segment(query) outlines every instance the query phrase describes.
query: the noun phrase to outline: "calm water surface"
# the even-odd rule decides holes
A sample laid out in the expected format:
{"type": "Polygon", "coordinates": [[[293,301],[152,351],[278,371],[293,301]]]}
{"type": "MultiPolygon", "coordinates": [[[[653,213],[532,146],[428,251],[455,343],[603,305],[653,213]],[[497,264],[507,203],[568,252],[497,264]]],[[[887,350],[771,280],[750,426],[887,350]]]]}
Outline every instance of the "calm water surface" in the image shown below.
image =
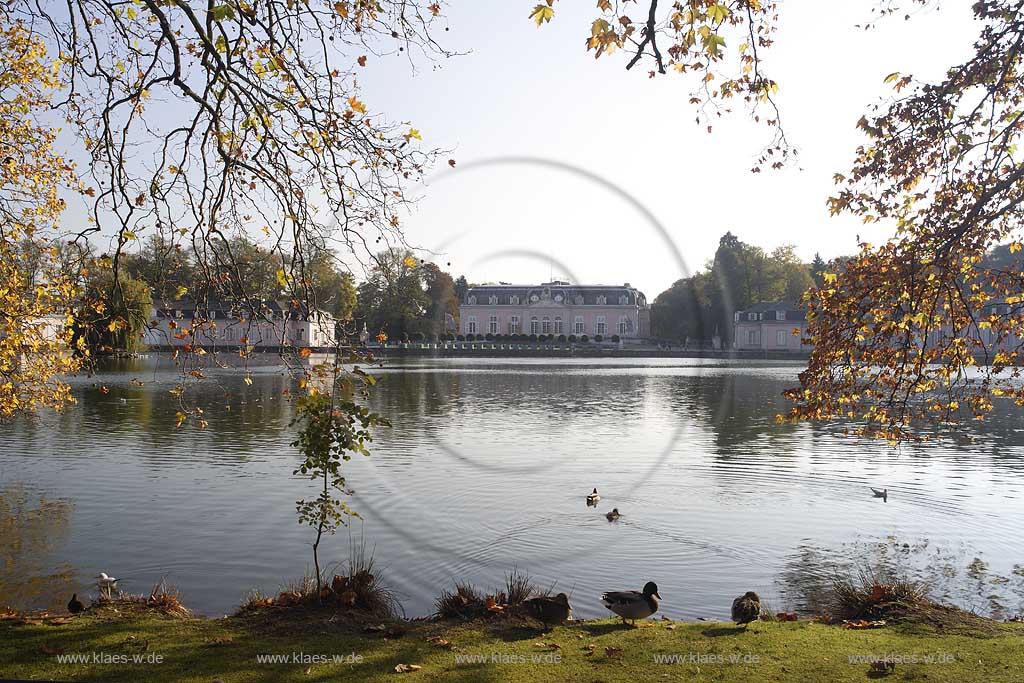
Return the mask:
{"type": "MultiPolygon", "coordinates": [[[[1024,434],[1019,411],[1004,411],[985,425],[971,425],[972,442],[893,448],[841,437],[839,426],[776,426],[773,416],[786,407],[779,393],[794,383],[800,364],[667,359],[649,360],[576,360],[415,359],[388,363],[372,402],[396,424],[380,434],[369,456],[345,465],[355,508],[365,518],[325,542],[329,562],[345,560],[350,544],[365,540],[410,616],[429,614],[436,595],[458,578],[491,588],[513,567],[528,571],[540,585],[572,592],[575,612],[580,617],[605,616],[596,596],[604,589],[640,588],[648,579],[659,583],[666,613],[675,618],[725,618],[732,596],[755,589],[779,608],[808,608],[807,588],[827,579],[838,567],[884,563],[935,582],[937,595],[974,609],[1018,613],[1024,604],[1024,434]],[[603,496],[597,509],[585,506],[584,497],[596,485],[603,496]],[[868,486],[889,488],[888,502],[872,498],[868,486]],[[624,515],[614,524],[603,517],[614,506],[624,515]]],[[[210,426],[175,428],[175,404],[167,392],[180,378],[169,359],[156,355],[74,384],[80,405],[61,415],[44,415],[0,428],[0,605],[62,605],[73,590],[88,589],[99,570],[126,577],[122,589],[144,593],[163,576],[181,589],[185,602],[205,615],[231,612],[251,588],[270,593],[311,567],[310,533],[295,522],[295,500],[315,494],[309,481],[291,476],[299,458],[291,447],[290,407],[280,394],[295,383],[278,367],[257,368],[250,387],[239,370],[218,370],[197,389],[210,426]]]]}

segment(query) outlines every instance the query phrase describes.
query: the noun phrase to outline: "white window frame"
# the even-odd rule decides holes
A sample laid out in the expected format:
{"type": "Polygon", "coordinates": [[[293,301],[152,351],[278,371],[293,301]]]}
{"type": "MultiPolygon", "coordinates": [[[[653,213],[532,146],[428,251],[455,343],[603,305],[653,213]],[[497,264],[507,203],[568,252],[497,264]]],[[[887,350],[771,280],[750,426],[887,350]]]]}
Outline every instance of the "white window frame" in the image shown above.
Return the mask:
{"type": "Polygon", "coordinates": [[[519,317],[515,315],[510,317],[509,324],[509,334],[517,334],[521,331],[519,330],[520,322],[519,317]]]}
{"type": "Polygon", "coordinates": [[[606,316],[602,315],[596,316],[595,334],[605,335],[607,333],[607,329],[606,316]]]}
{"type": "Polygon", "coordinates": [[[553,323],[553,334],[559,335],[563,333],[563,322],[561,316],[555,316],[553,323]]]}
{"type": "Polygon", "coordinates": [[[475,315],[470,315],[467,319],[466,334],[477,334],[477,320],[475,315]]]}
{"type": "Polygon", "coordinates": [[[786,319],[786,311],[784,310],[777,310],[776,313],[776,320],[779,321],[785,321],[786,319]]]}
{"type": "Polygon", "coordinates": [[[628,334],[631,327],[630,323],[630,319],[626,316],[620,316],[618,324],[618,333],[620,336],[624,336],[628,334]]]}
{"type": "Polygon", "coordinates": [[[497,305],[498,303],[498,297],[495,295],[491,295],[488,301],[490,306],[491,305],[497,305]]]}
{"type": "Polygon", "coordinates": [[[488,323],[488,332],[492,334],[498,334],[498,319],[497,315],[490,315],[488,323]]]}
{"type": "Polygon", "coordinates": [[[752,329],[748,331],[748,346],[760,346],[760,330],[752,329]]]}
{"type": "Polygon", "coordinates": [[[551,333],[551,319],[547,316],[542,317],[542,326],[541,324],[542,331],[541,333],[546,335],[551,333]]]}
{"type": "Polygon", "coordinates": [[[585,333],[585,327],[584,318],[581,314],[574,317],[574,334],[580,335],[585,333]]]}
{"type": "Polygon", "coordinates": [[[776,342],[777,346],[783,347],[787,347],[787,337],[789,336],[786,330],[776,330],[776,342]]]}
{"type": "Polygon", "coordinates": [[[596,299],[596,304],[599,305],[607,305],[607,297],[603,295],[599,295],[596,299]]]}
{"type": "Polygon", "coordinates": [[[474,295],[470,295],[467,300],[468,304],[473,305],[477,304],[477,297],[474,295]]]}
{"type": "Polygon", "coordinates": [[[530,320],[530,334],[540,334],[540,321],[536,316],[532,316],[530,320]]]}
{"type": "Polygon", "coordinates": [[[520,297],[517,295],[514,295],[510,296],[509,301],[510,305],[519,305],[520,303],[520,297]]]}
{"type": "Polygon", "coordinates": [[[747,315],[747,320],[750,321],[756,321],[757,319],[757,314],[753,312],[749,312],[747,315]]]}

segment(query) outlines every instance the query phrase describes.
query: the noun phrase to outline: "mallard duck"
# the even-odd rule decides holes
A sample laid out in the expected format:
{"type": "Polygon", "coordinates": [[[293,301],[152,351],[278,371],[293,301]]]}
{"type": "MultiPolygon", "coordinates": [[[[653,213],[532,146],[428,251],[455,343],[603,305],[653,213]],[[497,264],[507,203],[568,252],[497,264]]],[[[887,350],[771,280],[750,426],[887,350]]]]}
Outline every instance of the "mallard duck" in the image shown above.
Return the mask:
{"type": "Polygon", "coordinates": [[[610,512],[606,513],[606,518],[610,521],[614,521],[622,517],[617,508],[613,508],[610,512]]]}
{"type": "Polygon", "coordinates": [[[749,623],[759,619],[761,610],[761,604],[759,596],[755,592],[749,591],[742,596],[736,598],[732,603],[731,614],[732,620],[737,624],[745,626],[749,623]]]}
{"type": "Polygon", "coordinates": [[[657,585],[653,582],[646,582],[642,592],[632,591],[625,591],[607,592],[603,594],[601,600],[605,607],[622,618],[624,623],[628,620],[644,619],[652,615],[658,610],[660,597],[657,585]]]}
{"type": "Polygon", "coordinates": [[[77,594],[73,594],[71,599],[67,605],[68,611],[73,614],[77,614],[83,612],[85,608],[84,604],[77,599],[77,594]]]}
{"type": "Polygon", "coordinates": [[[545,627],[562,623],[570,617],[571,609],[566,593],[560,593],[555,596],[539,596],[523,601],[522,606],[527,614],[543,623],[545,627]]]}
{"type": "Polygon", "coordinates": [[[595,487],[590,495],[589,493],[586,499],[588,505],[595,506],[599,502],[601,498],[596,488],[595,487]]]}

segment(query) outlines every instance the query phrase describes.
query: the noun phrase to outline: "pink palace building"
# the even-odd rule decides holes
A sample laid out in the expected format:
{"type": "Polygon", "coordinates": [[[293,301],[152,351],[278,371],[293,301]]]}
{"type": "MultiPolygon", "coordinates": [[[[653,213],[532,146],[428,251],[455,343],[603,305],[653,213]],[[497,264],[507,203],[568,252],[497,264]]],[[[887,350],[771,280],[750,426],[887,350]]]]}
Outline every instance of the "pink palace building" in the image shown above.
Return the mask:
{"type": "Polygon", "coordinates": [[[536,285],[485,284],[470,287],[460,304],[460,333],[465,334],[537,334],[602,336],[608,338],[617,335],[625,342],[637,342],[650,335],[650,309],[644,294],[627,283],[621,286],[605,285],[573,285],[566,281],[557,280],[536,285]]]}

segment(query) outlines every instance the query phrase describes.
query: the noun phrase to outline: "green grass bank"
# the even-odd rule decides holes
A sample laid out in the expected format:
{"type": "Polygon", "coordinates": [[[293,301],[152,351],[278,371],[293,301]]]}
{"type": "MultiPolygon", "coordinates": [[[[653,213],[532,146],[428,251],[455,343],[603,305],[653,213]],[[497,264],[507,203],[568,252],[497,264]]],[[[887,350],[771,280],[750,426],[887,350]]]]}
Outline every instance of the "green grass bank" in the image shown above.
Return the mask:
{"type": "Polygon", "coordinates": [[[1016,683],[1024,679],[1024,625],[990,623],[987,628],[947,628],[914,624],[855,631],[812,622],[758,622],[745,630],[729,624],[650,621],[635,629],[611,620],[571,622],[545,633],[507,619],[466,622],[377,622],[321,609],[259,609],[220,619],[172,616],[155,610],[117,604],[93,609],[69,620],[0,619],[0,678],[71,681],[182,681],[199,683],[269,681],[366,681],[565,682],[603,683],[666,680],[828,682],[878,680],[902,681],[1016,683]],[[895,669],[872,671],[870,658],[895,659],[895,669]],[[421,667],[401,674],[395,670],[402,664],[421,667]]]}

